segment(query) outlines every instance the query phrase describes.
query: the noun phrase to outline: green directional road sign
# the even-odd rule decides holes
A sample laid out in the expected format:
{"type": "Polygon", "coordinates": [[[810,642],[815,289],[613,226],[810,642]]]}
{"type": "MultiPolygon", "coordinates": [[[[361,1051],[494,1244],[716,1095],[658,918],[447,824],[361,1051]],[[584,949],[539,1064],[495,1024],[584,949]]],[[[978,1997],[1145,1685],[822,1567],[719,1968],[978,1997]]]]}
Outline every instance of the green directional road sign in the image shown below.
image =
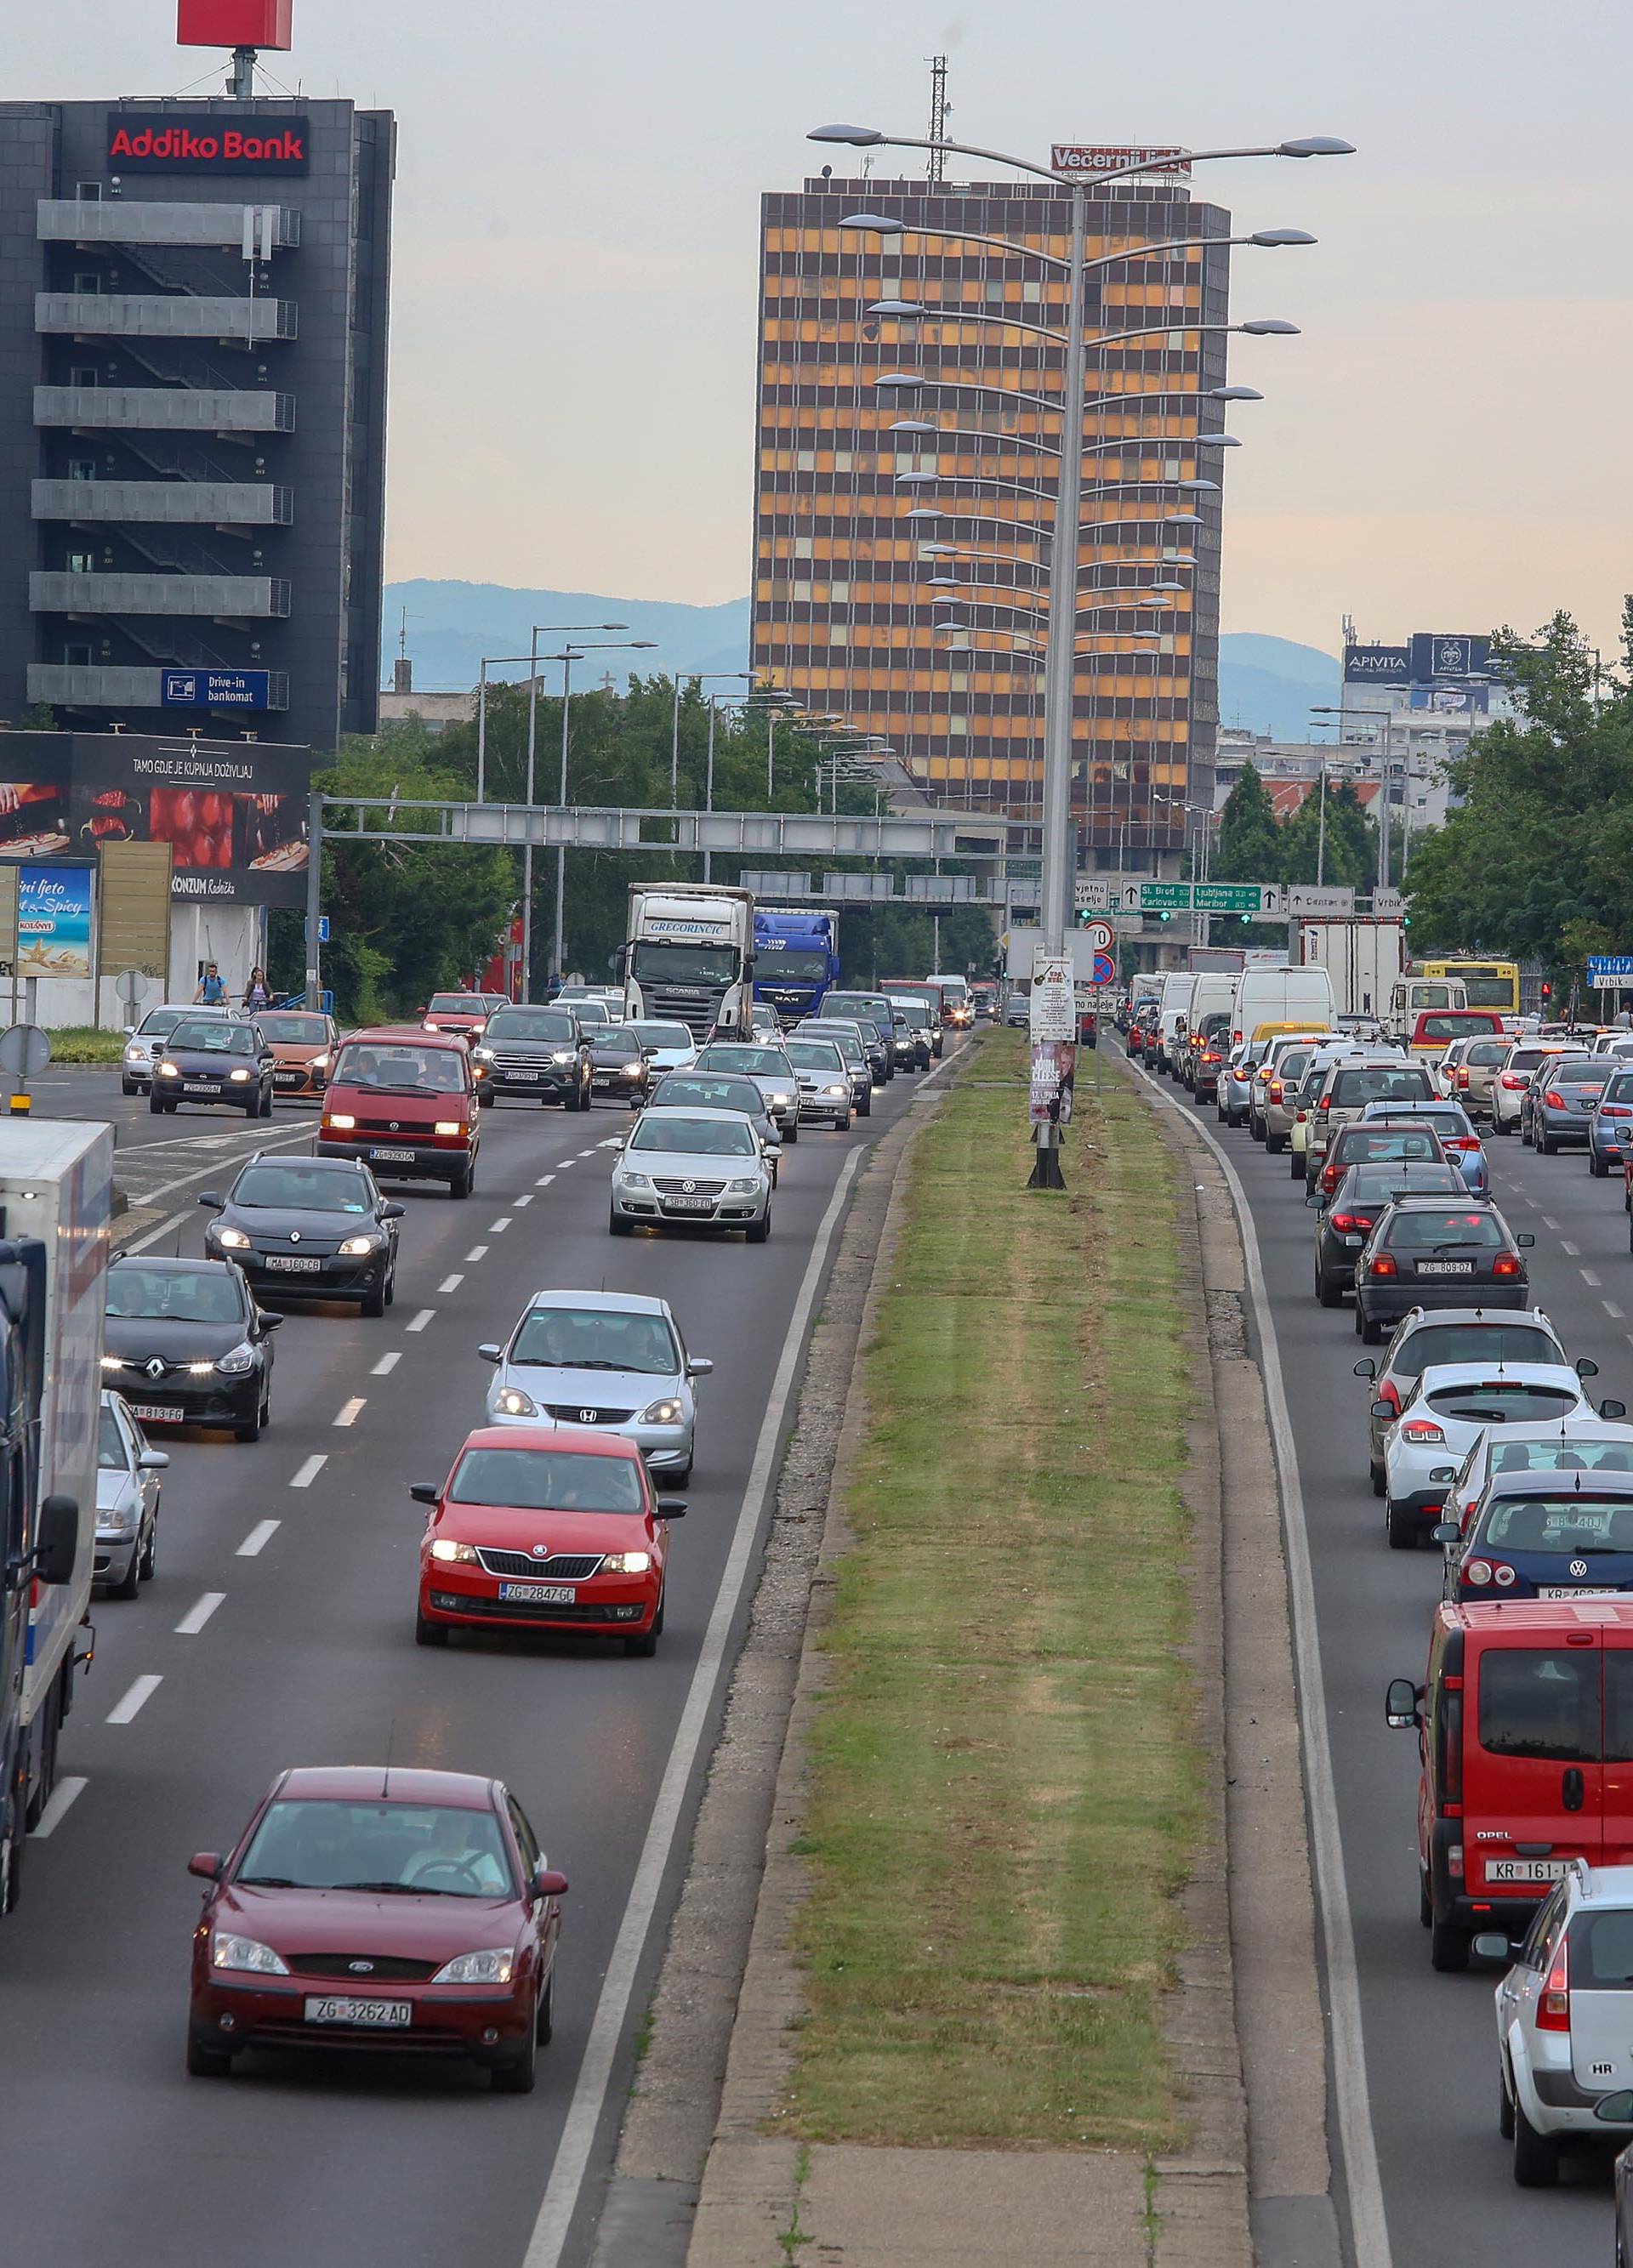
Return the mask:
{"type": "Polygon", "coordinates": [[[1156,910],[1189,910],[1192,905],[1193,886],[1187,882],[1165,883],[1148,880],[1140,884],[1141,902],[1142,909],[1156,910]]]}
{"type": "Polygon", "coordinates": [[[1279,887],[1271,885],[1199,883],[1193,886],[1193,905],[1195,911],[1245,914],[1274,910],[1280,898],[1279,887]]]}

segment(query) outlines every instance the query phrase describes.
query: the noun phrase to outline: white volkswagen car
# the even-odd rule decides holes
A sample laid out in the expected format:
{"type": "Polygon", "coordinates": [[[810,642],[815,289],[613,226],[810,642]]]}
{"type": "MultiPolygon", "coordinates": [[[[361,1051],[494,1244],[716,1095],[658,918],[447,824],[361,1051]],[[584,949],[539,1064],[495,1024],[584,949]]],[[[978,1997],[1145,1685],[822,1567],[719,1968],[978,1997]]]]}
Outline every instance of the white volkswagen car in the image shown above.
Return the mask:
{"type": "Polygon", "coordinates": [[[614,1235],[630,1235],[637,1227],[694,1226],[743,1231],[750,1242],[765,1242],[771,1234],[772,1176],[753,1123],[742,1114],[727,1110],[649,1107],[632,1129],[613,1168],[609,1228],[614,1235]]]}
{"type": "Polygon", "coordinates": [[[541,1422],[609,1430],[637,1443],[654,1474],[683,1487],[691,1476],[697,1416],[691,1381],[712,1373],[713,1360],[689,1356],[669,1306],[661,1298],[618,1292],[543,1290],[535,1294],[506,1343],[482,1344],[478,1353],[496,1367],[486,1396],[487,1417],[492,1425],[536,1425],[541,1422]]]}

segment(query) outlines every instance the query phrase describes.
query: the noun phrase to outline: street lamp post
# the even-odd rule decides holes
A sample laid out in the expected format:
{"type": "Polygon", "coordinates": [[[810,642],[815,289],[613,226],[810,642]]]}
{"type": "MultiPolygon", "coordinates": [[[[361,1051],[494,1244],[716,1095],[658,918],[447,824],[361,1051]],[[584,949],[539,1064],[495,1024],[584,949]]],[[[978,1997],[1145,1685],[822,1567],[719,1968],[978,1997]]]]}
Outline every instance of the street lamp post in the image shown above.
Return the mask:
{"type": "MultiPolygon", "coordinates": [[[[564,669],[558,804],[564,809],[567,804],[571,688],[571,672],[573,662],[590,652],[607,650],[651,650],[654,641],[626,640],[571,645],[557,655],[540,658],[561,661],[564,669]]],[[[561,976],[565,930],[565,845],[559,843],[557,848],[553,946],[553,968],[561,976]]],[[[532,968],[531,837],[524,846],[524,927],[523,947],[524,991],[530,988],[532,968]]],[[[529,732],[528,803],[533,800],[533,737],[529,732]]]]}
{"type": "Polygon", "coordinates": [[[678,809],[678,770],[680,715],[683,685],[694,682],[702,683],[720,679],[752,682],[754,672],[713,672],[709,673],[688,673],[683,679],[678,673],[676,678],[672,710],[671,755],[671,806],[678,809]]]}

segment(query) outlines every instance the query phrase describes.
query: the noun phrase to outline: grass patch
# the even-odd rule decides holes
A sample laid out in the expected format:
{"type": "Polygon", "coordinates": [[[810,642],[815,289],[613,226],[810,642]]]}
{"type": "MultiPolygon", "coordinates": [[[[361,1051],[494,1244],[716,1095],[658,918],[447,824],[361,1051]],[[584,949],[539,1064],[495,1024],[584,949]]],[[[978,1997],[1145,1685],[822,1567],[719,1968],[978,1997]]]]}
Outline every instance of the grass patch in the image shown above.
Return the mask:
{"type": "Polygon", "coordinates": [[[54,1064],[115,1064],[122,1060],[125,1041],[122,1032],[84,1027],[53,1029],[49,1034],[54,1064]]]}
{"type": "MultiPolygon", "coordinates": [[[[870,1424],[848,1496],[855,1543],[842,1562],[826,1642],[833,1675],[816,1726],[807,1846],[813,1888],[796,1929],[809,2012],[800,2033],[791,2124],[806,2139],[924,2146],[1176,2147],[1185,2132],[1161,2019],[1185,1934],[1177,1896],[1187,1879],[1201,1819],[1183,1572],[1188,1526],[1179,1492],[1187,1405],[1174,1168],[1134,1089],[1109,1077],[1099,1101],[1081,1079],[1063,1197],[1025,1191],[1031,1155],[1018,1086],[961,1084],[913,1152],[903,1235],[864,1366],[870,1424]]],[[[1024,1037],[994,1033],[973,1068],[982,1082],[1023,1079],[1024,1037]]]]}

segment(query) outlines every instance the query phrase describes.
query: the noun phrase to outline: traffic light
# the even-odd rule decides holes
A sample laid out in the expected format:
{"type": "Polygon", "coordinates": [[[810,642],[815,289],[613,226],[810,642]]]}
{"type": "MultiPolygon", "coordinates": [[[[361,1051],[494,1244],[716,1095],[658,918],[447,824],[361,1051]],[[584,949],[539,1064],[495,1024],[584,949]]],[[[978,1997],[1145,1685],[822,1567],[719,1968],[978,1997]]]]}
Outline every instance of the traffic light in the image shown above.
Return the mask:
{"type": "Polygon", "coordinates": [[[1541,995],[1542,1001],[1546,1003],[1551,1000],[1553,992],[1552,984],[1545,982],[1541,987],[1541,995]]]}

